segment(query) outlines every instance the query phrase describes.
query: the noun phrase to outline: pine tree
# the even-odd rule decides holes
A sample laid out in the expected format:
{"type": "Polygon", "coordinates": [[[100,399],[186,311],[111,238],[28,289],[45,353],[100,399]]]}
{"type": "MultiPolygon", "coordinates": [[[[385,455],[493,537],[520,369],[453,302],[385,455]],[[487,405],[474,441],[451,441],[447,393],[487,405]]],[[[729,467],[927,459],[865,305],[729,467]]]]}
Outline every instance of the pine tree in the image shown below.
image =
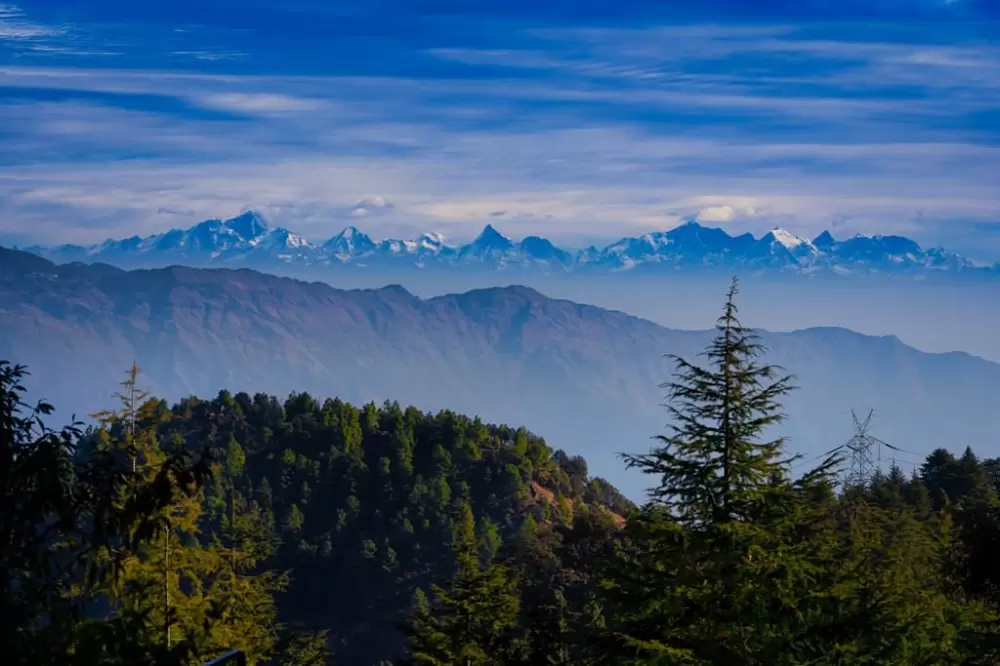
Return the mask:
{"type": "Polygon", "coordinates": [[[661,445],[645,455],[625,455],[626,464],[658,479],[647,504],[629,523],[619,557],[611,563],[608,583],[611,600],[618,610],[609,650],[624,663],[765,664],[805,663],[829,650],[826,605],[836,602],[823,594],[834,583],[821,579],[834,547],[823,524],[829,514],[812,508],[807,499],[837,461],[831,458],[798,482],[790,480],[790,458],[784,458],[782,438],[765,439],[771,429],[782,421],[780,398],[792,390],[791,379],[776,367],[758,361],[764,350],[754,332],[741,326],[735,301],[739,283],[734,279],[716,327],[717,335],[705,352],[708,368],[672,356],[678,372],[674,381],[666,384],[672,433],[657,438],[661,445]]]}
{"type": "Polygon", "coordinates": [[[406,632],[409,638],[408,663],[429,666],[480,666],[504,664],[515,658],[520,646],[516,635],[519,607],[517,582],[506,567],[494,562],[481,563],[482,544],[476,537],[473,513],[468,503],[462,503],[452,546],[457,565],[455,574],[448,588],[433,586],[433,603],[421,591],[417,593],[414,616],[406,632]]]}
{"type": "MultiPolygon", "coordinates": [[[[99,413],[96,452],[121,453],[127,458],[126,483],[116,502],[125,506],[154,489],[168,500],[144,522],[135,526],[129,538],[104,551],[100,557],[115,564],[117,574],[103,590],[117,617],[138,618],[146,641],[184,661],[208,658],[230,649],[243,649],[253,663],[272,654],[277,628],[273,592],[282,589],[284,578],[267,573],[251,575],[247,572],[271,552],[265,548],[272,538],[258,506],[239,495],[230,481],[222,484],[228,491],[223,534],[204,533],[205,490],[193,482],[189,453],[178,435],[167,447],[160,443],[159,429],[171,415],[137,388],[138,368],[133,365],[119,395],[120,409],[99,413]]],[[[240,464],[235,452],[227,461],[233,473],[240,464]]],[[[216,475],[226,474],[215,464],[216,475]]]]}
{"type": "Polygon", "coordinates": [[[589,637],[603,627],[603,614],[596,595],[596,578],[593,574],[619,530],[606,511],[593,507],[585,511],[577,511],[573,525],[543,524],[540,528],[530,516],[522,526],[509,557],[512,566],[516,567],[521,584],[521,623],[527,644],[527,664],[569,664],[583,666],[597,663],[589,637]]]}
{"type": "Polygon", "coordinates": [[[6,660],[18,664],[78,664],[87,666],[138,663],[181,664],[187,653],[180,645],[170,649],[153,635],[165,625],[153,625],[143,613],[120,607],[110,617],[84,612],[104,605],[107,591],[120,585],[129,567],[127,552],[157,546],[162,514],[176,502],[178,485],[191,490],[203,480],[206,469],[198,464],[186,465],[181,456],[163,456],[160,474],[150,483],[135,483],[141,450],[138,425],[140,393],[128,391],[122,399],[128,403],[131,418],[121,418],[115,427],[122,436],[120,449],[110,449],[100,431],[94,438],[73,427],[56,432],[47,429],[39,418],[53,410],[44,403],[31,410],[21,401],[23,368],[0,362],[0,482],[4,495],[0,507],[0,570],[18,583],[5,586],[2,651],[6,660]],[[18,538],[31,537],[19,545],[18,538]]]}
{"type": "Polygon", "coordinates": [[[245,496],[237,487],[237,479],[243,472],[245,453],[232,436],[227,444],[225,460],[214,468],[225,496],[217,531],[211,530],[206,551],[206,563],[215,569],[207,580],[206,597],[211,601],[215,624],[210,634],[210,649],[217,651],[228,649],[241,649],[251,664],[274,654],[279,628],[273,595],[287,588],[288,575],[267,571],[257,571],[258,567],[277,552],[278,541],[271,518],[253,499],[245,496]]]}
{"type": "Polygon", "coordinates": [[[784,478],[787,468],[782,459],[784,438],[758,441],[767,430],[783,420],[779,399],[793,389],[790,376],[780,375],[780,368],[760,363],[757,359],[765,351],[754,332],[743,327],[739,321],[735,298],[738,293],[738,283],[734,278],[722,314],[716,324],[717,335],[704,354],[710,367],[704,368],[669,354],[676,366],[676,380],[663,386],[668,390],[668,411],[673,420],[671,435],[656,437],[662,445],[647,455],[624,455],[626,465],[660,478],[650,494],[655,503],[668,511],[678,525],[689,526],[720,525],[749,520],[757,516],[763,499],[774,491],[773,477],[784,478]]]}
{"type": "Polygon", "coordinates": [[[857,605],[866,604],[867,622],[844,652],[851,663],[879,665],[965,664],[969,653],[966,642],[984,622],[993,618],[982,604],[959,593],[957,581],[951,576],[952,562],[959,548],[949,506],[944,507],[932,521],[923,521],[913,508],[881,508],[858,498],[843,498],[845,506],[849,505],[850,522],[847,533],[851,551],[842,561],[856,573],[851,580],[851,598],[857,605]]]}
{"type": "Polygon", "coordinates": [[[279,650],[279,656],[277,660],[278,666],[330,666],[331,654],[327,646],[327,632],[322,630],[317,632],[295,632],[286,634],[283,640],[283,644],[279,650]]]}

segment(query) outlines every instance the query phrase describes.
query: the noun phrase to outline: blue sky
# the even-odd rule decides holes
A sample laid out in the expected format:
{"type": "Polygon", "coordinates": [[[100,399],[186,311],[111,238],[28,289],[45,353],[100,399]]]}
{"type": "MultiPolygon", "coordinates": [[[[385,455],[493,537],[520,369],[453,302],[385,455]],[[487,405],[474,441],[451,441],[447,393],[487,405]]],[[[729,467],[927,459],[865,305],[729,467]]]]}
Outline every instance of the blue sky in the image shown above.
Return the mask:
{"type": "Polygon", "coordinates": [[[769,0],[755,3],[708,0],[682,10],[665,3],[536,1],[339,2],[317,0],[16,2],[0,0],[0,243],[86,242],[161,231],[254,207],[279,224],[321,241],[351,223],[378,237],[439,231],[459,241],[472,237],[489,221],[514,238],[536,232],[572,245],[669,228],[689,216],[738,232],[781,227],[809,237],[828,227],[836,234],[901,233],[987,260],[1000,260],[1000,47],[996,3],[985,0],[769,0]]]}

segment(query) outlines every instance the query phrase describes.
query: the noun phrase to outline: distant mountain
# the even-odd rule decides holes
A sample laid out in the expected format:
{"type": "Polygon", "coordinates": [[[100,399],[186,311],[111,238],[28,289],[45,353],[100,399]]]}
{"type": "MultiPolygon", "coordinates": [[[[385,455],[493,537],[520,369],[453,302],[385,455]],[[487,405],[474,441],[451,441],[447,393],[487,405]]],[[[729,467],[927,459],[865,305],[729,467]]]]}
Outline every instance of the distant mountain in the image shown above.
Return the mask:
{"type": "MultiPolygon", "coordinates": [[[[450,408],[500,422],[526,425],[558,447],[587,457],[593,470],[636,498],[640,481],[624,472],[615,453],[646,450],[650,436],[664,431],[661,383],[671,376],[664,352],[694,358],[711,337],[709,332],[671,330],[622,313],[550,298],[525,287],[494,288],[422,300],[400,287],[346,291],[246,270],[174,268],[126,271],[103,264],[56,264],[28,253],[0,249],[0,357],[30,365],[32,387],[43,387],[64,418],[109,406],[124,369],[137,358],[153,390],[169,399],[221,390],[278,393],[306,390],[318,395],[336,394],[354,402],[394,399],[426,409],[450,408]]],[[[1000,420],[994,397],[1000,393],[1000,365],[964,354],[924,354],[891,337],[872,337],[837,328],[815,328],[791,333],[763,333],[772,360],[789,368],[801,388],[785,404],[791,420],[782,428],[796,450],[817,454],[845,442],[851,433],[850,409],[876,409],[874,434],[911,454],[899,454],[905,463],[937,446],[996,446],[1000,420]]],[[[510,246],[490,241],[489,250],[513,251],[510,246]]]]}
{"type": "Polygon", "coordinates": [[[271,228],[262,216],[251,211],[229,220],[208,220],[186,230],[175,230],[145,238],[135,237],[88,246],[31,247],[26,250],[57,262],[103,262],[122,267],[163,267],[168,265],[250,267],[266,270],[291,267],[330,269],[390,267],[408,269],[561,273],[565,272],[702,271],[785,272],[799,274],[973,274],[986,276],[1000,274],[1000,265],[990,268],[940,248],[924,249],[908,238],[897,236],[860,236],[838,241],[826,230],[811,241],[776,228],[758,239],[750,234],[731,236],[722,229],[705,227],[692,221],[670,230],[622,239],[603,248],[593,247],[574,253],[558,248],[546,239],[531,235],[516,243],[489,224],[473,242],[458,246],[448,245],[440,235],[427,233],[413,240],[387,239],[376,241],[353,226],[322,243],[313,243],[282,228],[271,228]]]}

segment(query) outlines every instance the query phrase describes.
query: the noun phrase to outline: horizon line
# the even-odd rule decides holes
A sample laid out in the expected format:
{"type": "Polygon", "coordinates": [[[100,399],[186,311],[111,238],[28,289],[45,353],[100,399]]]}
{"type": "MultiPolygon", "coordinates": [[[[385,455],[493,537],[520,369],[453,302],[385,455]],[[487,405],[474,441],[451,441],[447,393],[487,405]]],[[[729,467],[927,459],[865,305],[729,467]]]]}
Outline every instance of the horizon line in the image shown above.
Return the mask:
{"type": "MultiPolygon", "coordinates": [[[[172,227],[167,230],[143,236],[137,234],[120,238],[109,237],[99,242],[87,244],[69,243],[46,244],[36,243],[22,246],[26,248],[95,248],[107,243],[136,239],[148,239],[176,232],[190,231],[204,224],[214,222],[225,224],[250,214],[264,222],[265,232],[282,230],[299,237],[314,247],[319,247],[351,230],[363,235],[376,243],[391,241],[416,241],[428,236],[438,239],[444,247],[458,248],[473,243],[490,230],[512,242],[522,242],[529,238],[539,238],[556,245],[546,236],[529,233],[518,240],[498,230],[493,222],[487,222],[472,240],[454,245],[444,242],[449,236],[439,232],[425,231],[411,238],[389,236],[377,237],[353,224],[346,225],[338,232],[321,241],[315,241],[286,227],[274,224],[270,216],[252,208],[247,208],[233,217],[212,217],[201,220],[186,227],[172,227]]],[[[709,226],[691,216],[673,226],[651,231],[635,236],[621,236],[601,248],[593,244],[581,247],[576,251],[580,252],[590,249],[605,249],[623,240],[638,239],[658,234],[668,233],[687,226],[695,226],[704,229],[721,231],[732,239],[749,236],[757,242],[771,233],[780,231],[810,243],[826,235],[836,242],[858,238],[868,239],[891,238],[901,238],[917,242],[908,237],[897,234],[867,234],[857,233],[846,239],[839,239],[827,228],[812,237],[800,236],[782,227],[774,227],[759,236],[749,231],[733,235],[723,226],[709,226]]],[[[943,246],[924,247],[918,243],[923,250],[934,249],[946,250],[943,246]]]]}

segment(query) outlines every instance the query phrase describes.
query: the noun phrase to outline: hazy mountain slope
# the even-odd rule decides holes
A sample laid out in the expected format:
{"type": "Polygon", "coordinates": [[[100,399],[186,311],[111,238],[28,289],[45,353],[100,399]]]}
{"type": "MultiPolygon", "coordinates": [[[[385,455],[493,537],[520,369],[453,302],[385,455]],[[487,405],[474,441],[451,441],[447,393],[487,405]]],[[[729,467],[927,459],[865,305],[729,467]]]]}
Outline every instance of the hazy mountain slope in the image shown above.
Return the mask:
{"type": "MultiPolygon", "coordinates": [[[[664,352],[694,356],[709,339],[709,333],[673,331],[625,314],[548,298],[525,287],[496,288],[421,300],[399,287],[345,292],[320,283],[304,283],[245,270],[158,269],[126,272],[103,265],[55,265],[28,254],[0,250],[0,356],[31,365],[35,382],[63,410],[83,411],[104,407],[128,363],[137,358],[153,390],[170,398],[222,389],[283,393],[306,390],[319,394],[337,394],[353,401],[394,399],[426,408],[453,408],[495,420],[525,424],[558,446],[587,456],[595,473],[604,475],[634,496],[636,487],[622,473],[613,453],[644,449],[665,420],[658,384],[670,378],[664,352]]],[[[764,334],[773,359],[795,373],[801,389],[786,403],[792,419],[784,430],[798,449],[816,452],[843,442],[851,435],[849,409],[877,409],[876,430],[880,437],[919,454],[936,445],[974,443],[987,455],[1000,421],[992,401],[1000,390],[1000,366],[963,354],[930,355],[916,351],[893,338],[872,338],[841,329],[812,329],[785,334],[764,334]]]]}

